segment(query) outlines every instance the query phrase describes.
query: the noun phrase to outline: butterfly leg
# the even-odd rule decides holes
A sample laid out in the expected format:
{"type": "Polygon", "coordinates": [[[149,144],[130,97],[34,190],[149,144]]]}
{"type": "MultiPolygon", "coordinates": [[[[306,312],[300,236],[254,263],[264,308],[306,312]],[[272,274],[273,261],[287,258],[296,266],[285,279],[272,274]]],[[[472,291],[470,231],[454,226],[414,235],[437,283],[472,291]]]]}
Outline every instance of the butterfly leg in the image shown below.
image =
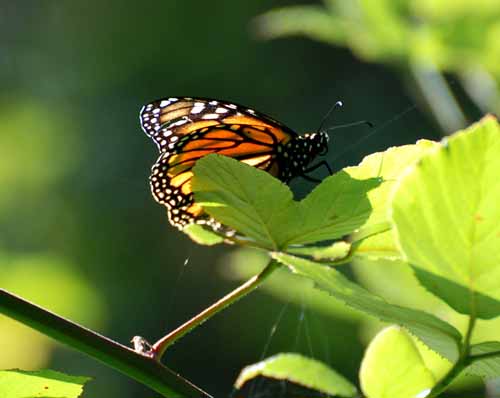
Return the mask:
{"type": "Polygon", "coordinates": [[[313,171],[322,166],[326,167],[330,175],[334,174],[328,162],[324,160],[304,170],[304,174],[309,173],[313,171]]]}
{"type": "Polygon", "coordinates": [[[321,180],[311,177],[308,176],[304,174],[303,174],[299,176],[309,181],[318,183],[322,181],[321,180]]]}
{"type": "Polygon", "coordinates": [[[310,181],[315,182],[321,182],[321,180],[311,177],[307,175],[306,174],[311,172],[322,166],[326,167],[330,175],[333,174],[332,170],[330,166],[327,161],[322,161],[304,170],[303,174],[299,175],[303,178],[310,181]]]}

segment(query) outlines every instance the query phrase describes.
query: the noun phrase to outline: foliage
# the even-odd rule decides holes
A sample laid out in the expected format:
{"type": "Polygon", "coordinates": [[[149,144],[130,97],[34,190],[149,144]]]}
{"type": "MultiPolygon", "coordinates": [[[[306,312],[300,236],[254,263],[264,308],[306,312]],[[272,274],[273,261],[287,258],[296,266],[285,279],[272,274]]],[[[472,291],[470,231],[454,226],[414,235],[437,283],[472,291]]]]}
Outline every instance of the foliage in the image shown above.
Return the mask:
{"type": "MultiPolygon", "coordinates": [[[[440,298],[470,317],[470,330],[463,336],[449,324],[424,312],[390,304],[350,281],[334,269],[321,264],[322,257],[314,257],[316,248],[295,249],[284,244],[274,246],[272,256],[290,267],[292,271],[313,280],[318,288],[358,310],[366,312],[387,322],[401,325],[431,348],[455,365],[440,383],[435,384],[433,375],[424,365],[414,384],[415,388],[436,386],[431,394],[437,394],[451,382],[462,370],[481,375],[489,374],[480,363],[487,360],[491,362],[487,369],[494,368],[498,354],[494,344],[471,349],[470,336],[476,317],[498,317],[496,279],[494,275],[497,263],[498,234],[496,221],[500,216],[500,210],[493,204],[496,194],[500,131],[497,121],[489,116],[481,122],[441,143],[421,142],[416,145],[390,149],[384,154],[371,155],[356,168],[348,168],[338,173],[347,174],[358,187],[363,179],[373,180],[376,162],[383,182],[374,186],[369,190],[353,190],[369,202],[372,209],[369,215],[351,235],[351,243],[361,236],[360,245],[349,246],[349,252],[344,252],[345,257],[360,255],[382,260],[398,258],[414,268],[421,284],[440,298]],[[385,231],[379,235],[364,237],[360,232],[371,220],[377,225],[391,219],[395,234],[385,231]],[[455,271],[440,271],[442,261],[453,266],[455,271]],[[312,258],[307,259],[285,254],[286,251],[304,256],[312,258]],[[488,353],[485,357],[474,358],[482,350],[488,353]],[[380,242],[392,250],[380,250],[380,242]],[[427,273],[425,278],[418,269],[424,267],[427,273]],[[481,244],[481,250],[475,248],[475,241],[481,244]],[[369,243],[379,249],[370,251],[369,243]],[[479,276],[474,283],[471,275],[479,276]],[[480,221],[482,230],[475,226],[480,221]]],[[[238,231],[238,207],[234,205],[235,198],[249,198],[237,192],[241,187],[264,186],[261,181],[252,180],[251,174],[265,178],[262,173],[228,159],[207,157],[197,166],[195,190],[201,201],[205,200],[207,211],[238,231]],[[222,165],[229,169],[234,167],[233,175],[242,177],[244,168],[249,170],[237,189],[230,183],[214,185],[210,180],[219,178],[214,170],[220,170],[222,165]],[[225,213],[228,208],[232,208],[230,217],[225,213]]],[[[271,207],[262,209],[274,198],[279,200],[280,196],[267,192],[268,199],[258,203],[249,199],[245,203],[256,211],[274,213],[271,207]]],[[[382,397],[383,385],[367,387],[363,387],[369,397],[382,397]]],[[[244,229],[252,232],[258,228],[259,219],[247,216],[244,229]]],[[[386,366],[383,356],[375,355],[368,351],[369,363],[373,365],[378,357],[378,367],[386,366]]],[[[269,251],[265,243],[255,240],[253,245],[269,251]]],[[[339,250],[334,259],[326,262],[337,264],[343,262],[338,257],[339,250]]],[[[365,376],[365,380],[386,382],[378,377],[365,376]]],[[[351,196],[349,202],[358,204],[364,202],[351,196]]],[[[294,233],[294,224],[286,224],[289,233],[294,233]]],[[[273,237],[272,228],[267,236],[273,237]]],[[[288,203],[293,203],[289,195],[288,203]]]]}
{"type": "Polygon", "coordinates": [[[248,382],[259,376],[281,380],[285,380],[331,396],[348,397],[353,397],[356,393],[356,389],[349,381],[321,362],[297,354],[289,353],[277,355],[255,364],[250,365],[243,369],[235,383],[235,386],[240,389],[248,382]]]}
{"type": "MultiPolygon", "coordinates": [[[[276,260],[286,265],[295,273],[312,280],[317,289],[327,293],[320,300],[336,299],[355,309],[387,322],[401,326],[452,364],[448,373],[439,381],[422,359],[415,344],[402,329],[390,328],[380,333],[366,351],[360,374],[361,387],[368,398],[381,398],[396,395],[419,396],[437,396],[463,371],[483,376],[498,376],[500,341],[480,342],[471,346],[471,336],[477,319],[498,317],[500,307],[495,275],[498,267],[498,223],[500,211],[495,201],[499,194],[497,173],[500,150],[500,128],[496,119],[490,116],[439,144],[425,141],[369,156],[359,166],[347,168],[326,179],[301,202],[295,201],[289,188],[265,172],[231,159],[219,156],[208,156],[197,162],[193,187],[197,200],[209,214],[237,233],[216,238],[218,233],[194,231],[198,243],[216,244],[223,240],[246,244],[268,252],[274,260],[254,279],[222,300],[198,320],[166,344],[159,342],[152,346],[160,354],[178,338],[261,283],[277,266],[276,260]],[[356,256],[359,250],[361,256],[384,260],[397,258],[412,267],[421,284],[440,299],[470,318],[465,335],[448,323],[426,312],[392,304],[368,291],[329,265],[340,264],[356,256]],[[392,250],[379,250],[381,241],[392,250]],[[381,234],[374,247],[372,240],[381,234]],[[392,226],[394,236],[387,230],[392,226]]],[[[243,371],[236,385],[241,386],[255,377],[277,378],[336,396],[355,396],[355,389],[327,366],[295,355],[285,354],[252,366],[243,371]]],[[[4,304],[7,313],[16,314],[8,305],[4,304]]]]}
{"type": "Polygon", "coordinates": [[[500,229],[498,222],[498,200],[500,189],[498,171],[500,167],[500,143],[498,139],[500,131],[495,118],[487,117],[479,124],[464,132],[459,133],[443,143],[441,150],[433,152],[414,165],[397,190],[392,202],[392,215],[399,244],[407,262],[412,265],[419,280],[427,289],[445,301],[458,312],[486,319],[498,316],[500,309],[498,282],[500,275],[500,247],[498,240],[500,229]]]}
{"type": "Polygon", "coordinates": [[[330,0],[325,0],[325,7],[300,5],[271,10],[256,19],[255,28],[259,36],[268,39],[296,35],[304,36],[331,44],[345,46],[361,58],[370,61],[394,65],[403,72],[412,74],[415,82],[437,119],[446,130],[464,126],[465,119],[453,93],[440,73],[447,72],[456,74],[472,100],[485,111],[500,109],[500,97],[498,88],[500,83],[500,47],[498,38],[500,33],[500,3],[493,0],[474,1],[470,0],[457,1],[409,0],[358,1],[354,2],[330,0]]]}
{"type": "Polygon", "coordinates": [[[256,19],[258,33],[268,39],[290,35],[305,35],[311,38],[349,47],[361,57],[371,61],[409,64],[413,62],[431,63],[446,71],[460,71],[466,68],[480,67],[500,78],[500,70],[497,61],[500,49],[495,38],[499,28],[500,5],[496,1],[484,0],[479,3],[470,1],[432,1],[402,0],[394,1],[386,0],[377,2],[365,1],[353,2],[327,1],[325,7],[309,6],[294,6],[270,11],[256,19]]]}
{"type": "Polygon", "coordinates": [[[0,371],[0,396],[8,398],[44,397],[76,398],[81,396],[84,384],[88,382],[91,378],[83,377],[71,376],[51,370],[46,370],[30,372],[18,370],[9,370],[5,371],[0,371]]]}
{"type": "MultiPolygon", "coordinates": [[[[266,250],[252,250],[253,240],[232,238],[233,247],[202,247],[168,226],[165,211],[153,202],[146,182],[153,154],[136,121],[140,105],[156,97],[186,95],[207,96],[245,103],[276,117],[297,131],[312,130],[331,103],[341,98],[345,106],[331,117],[336,127],[364,118],[378,126],[365,136],[363,127],[336,130],[326,159],[334,169],[357,164],[363,155],[424,138],[439,140],[444,131],[453,132],[487,112],[499,113],[498,76],[498,0],[398,0],[380,1],[324,0],[325,6],[299,9],[288,27],[302,29],[301,36],[316,28],[322,43],[293,39],[257,42],[247,36],[264,25],[247,26],[249,19],[271,7],[265,2],[163,2],[147,5],[129,0],[117,2],[48,2],[6,2],[3,12],[1,85],[0,182],[0,368],[42,369],[49,367],[95,376],[95,381],[86,385],[85,396],[153,397],[154,381],[166,375],[163,367],[146,368],[149,360],[138,363],[149,370],[149,377],[133,379],[131,368],[121,367],[125,375],[61,347],[61,335],[51,339],[38,327],[26,327],[27,318],[11,319],[11,311],[4,312],[6,289],[121,342],[112,354],[131,362],[130,338],[137,333],[155,337],[236,284],[258,274],[270,257],[266,250]],[[443,128],[434,124],[428,108],[443,128]]],[[[168,350],[165,362],[217,396],[227,396],[235,369],[257,359],[265,338],[267,355],[292,350],[322,359],[355,385],[363,349],[384,324],[313,287],[313,281],[280,266],[257,292],[168,350]],[[235,342],[229,352],[211,341],[235,342]],[[307,326],[314,350],[308,349],[307,326]]],[[[388,303],[428,312],[465,334],[469,316],[454,311],[443,299],[456,306],[460,295],[466,307],[471,287],[461,274],[450,284],[420,267],[411,268],[401,257],[388,216],[389,198],[399,178],[386,175],[389,152],[374,154],[373,168],[357,179],[382,177],[383,181],[366,195],[381,195],[365,224],[344,240],[288,246],[286,253],[322,265],[328,264],[388,303]],[[381,223],[371,223],[379,212],[381,223]],[[413,274],[420,271],[421,284],[413,274]]],[[[470,372],[492,379],[498,374],[498,349],[500,317],[476,320],[472,339],[470,372]]],[[[423,359],[437,381],[450,371],[451,363],[414,338],[423,359]]],[[[301,199],[313,184],[300,178],[291,181],[291,190],[301,199]]],[[[215,245],[226,239],[196,226],[204,244],[210,234],[215,245]]],[[[498,381],[487,380],[488,393],[499,388],[498,381]]],[[[280,387],[275,395],[265,390],[253,395],[284,396],[280,387]]],[[[107,352],[112,343],[108,340],[96,350],[107,352]]],[[[269,21],[269,28],[280,28],[280,20],[269,21]]],[[[445,396],[461,396],[457,386],[445,396]]]]}
{"type": "Polygon", "coordinates": [[[402,397],[412,397],[425,396],[435,384],[435,380],[433,374],[426,366],[415,344],[409,335],[402,329],[392,326],[380,332],[372,341],[366,351],[360,370],[360,383],[365,395],[369,397],[379,398],[402,397]]]}

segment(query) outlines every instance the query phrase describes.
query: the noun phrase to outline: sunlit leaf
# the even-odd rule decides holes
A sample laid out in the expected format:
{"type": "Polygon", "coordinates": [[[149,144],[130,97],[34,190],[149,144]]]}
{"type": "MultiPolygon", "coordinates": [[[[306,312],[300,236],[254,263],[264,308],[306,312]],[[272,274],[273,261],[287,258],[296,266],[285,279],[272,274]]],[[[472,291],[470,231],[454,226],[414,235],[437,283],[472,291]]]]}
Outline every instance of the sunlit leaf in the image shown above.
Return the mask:
{"type": "Polygon", "coordinates": [[[349,381],[322,362],[293,353],[286,353],[276,355],[258,363],[244,367],[235,383],[236,388],[241,388],[244,384],[257,377],[262,376],[279,380],[285,380],[334,397],[354,397],[356,394],[356,389],[349,381]]]}
{"type": "Polygon", "coordinates": [[[331,262],[338,262],[345,259],[349,254],[352,247],[350,243],[343,241],[338,241],[330,245],[324,246],[312,246],[296,247],[292,247],[287,250],[289,253],[308,256],[315,260],[323,260],[331,262]]]}
{"type": "Polygon", "coordinates": [[[500,315],[500,291],[498,282],[500,278],[500,209],[497,202],[500,195],[500,128],[494,117],[487,117],[481,122],[455,135],[437,149],[422,158],[412,169],[401,183],[394,197],[392,214],[401,248],[407,261],[415,267],[416,274],[422,284],[430,291],[445,301],[458,312],[465,314],[474,314],[479,317],[489,319],[500,315]]]}
{"type": "Polygon", "coordinates": [[[192,240],[199,244],[207,245],[209,246],[218,244],[223,242],[224,238],[209,230],[204,228],[200,225],[196,224],[190,224],[183,229],[183,233],[184,232],[189,235],[192,240]]]}
{"type": "Polygon", "coordinates": [[[91,378],[78,376],[72,376],[51,370],[31,371],[33,372],[18,370],[0,370],[0,397],[11,398],[42,397],[73,398],[80,397],[83,391],[84,384],[88,382],[91,378]]]}
{"type": "Polygon", "coordinates": [[[279,242],[280,229],[288,226],[274,223],[273,220],[280,214],[287,211],[289,207],[293,206],[293,195],[289,188],[268,173],[229,158],[216,155],[209,155],[199,160],[194,167],[193,189],[197,202],[212,216],[224,224],[236,229],[240,233],[252,238],[259,244],[267,248],[276,248],[283,242],[279,242]]]}
{"type": "Polygon", "coordinates": [[[388,208],[392,192],[397,182],[404,173],[406,168],[413,164],[426,153],[438,144],[432,141],[420,140],[416,144],[389,148],[385,151],[372,154],[365,157],[359,165],[344,169],[350,176],[357,179],[380,177],[384,182],[367,194],[373,210],[368,219],[351,237],[354,241],[363,239],[356,249],[355,256],[360,256],[372,258],[399,258],[400,254],[394,240],[393,233],[389,231],[371,236],[371,229],[389,222],[388,208]]]}
{"type": "Polygon", "coordinates": [[[496,341],[492,342],[485,342],[473,345],[471,347],[470,353],[474,358],[472,363],[466,370],[467,372],[487,378],[500,377],[500,342],[496,341]]]}
{"type": "Polygon", "coordinates": [[[259,37],[268,39],[296,35],[302,35],[307,36],[313,39],[324,41],[330,43],[342,42],[345,38],[347,32],[341,20],[333,15],[328,13],[324,8],[313,6],[293,6],[284,8],[272,10],[258,17],[254,23],[254,29],[259,37]]]}
{"type": "Polygon", "coordinates": [[[398,324],[406,328],[432,349],[451,361],[457,360],[460,345],[461,335],[453,326],[428,313],[392,304],[366,290],[359,285],[349,280],[339,272],[332,268],[289,255],[276,253],[273,257],[290,267],[293,272],[311,279],[315,282],[318,288],[355,309],[366,313],[386,322],[398,324]]]}
{"type": "Polygon", "coordinates": [[[360,371],[360,381],[362,390],[368,398],[386,398],[403,397],[408,398],[425,397],[436,383],[430,370],[426,367],[418,350],[411,338],[406,332],[398,327],[391,326],[381,331],[372,341],[365,352],[360,371]]]}
{"type": "Polygon", "coordinates": [[[372,209],[366,194],[379,185],[381,181],[375,178],[355,179],[341,171],[327,178],[304,199],[300,202],[294,201],[292,193],[288,187],[268,173],[233,159],[215,155],[210,155],[199,160],[194,168],[193,188],[196,200],[209,214],[222,223],[253,239],[260,246],[267,249],[285,248],[289,246],[339,238],[351,232],[363,224],[370,215],[372,209]]]}

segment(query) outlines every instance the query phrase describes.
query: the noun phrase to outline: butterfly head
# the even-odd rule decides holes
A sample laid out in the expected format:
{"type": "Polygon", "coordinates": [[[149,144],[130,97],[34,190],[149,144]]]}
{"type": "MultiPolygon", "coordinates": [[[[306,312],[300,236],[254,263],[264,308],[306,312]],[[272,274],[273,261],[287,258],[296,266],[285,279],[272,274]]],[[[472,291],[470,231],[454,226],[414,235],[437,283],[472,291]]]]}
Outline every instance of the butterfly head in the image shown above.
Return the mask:
{"type": "Polygon", "coordinates": [[[316,156],[320,156],[325,155],[328,151],[329,137],[326,132],[318,132],[316,133],[309,133],[302,136],[301,138],[305,141],[308,154],[310,155],[309,161],[312,161],[316,156]]]}

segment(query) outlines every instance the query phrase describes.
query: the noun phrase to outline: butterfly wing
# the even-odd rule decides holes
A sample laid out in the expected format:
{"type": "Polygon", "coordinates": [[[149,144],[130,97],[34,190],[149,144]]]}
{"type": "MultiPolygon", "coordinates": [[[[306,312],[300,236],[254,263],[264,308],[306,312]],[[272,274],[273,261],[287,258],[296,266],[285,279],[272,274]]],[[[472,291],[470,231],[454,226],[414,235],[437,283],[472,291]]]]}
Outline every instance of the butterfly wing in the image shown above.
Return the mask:
{"type": "Polygon", "coordinates": [[[201,98],[167,98],[154,101],[144,106],[140,113],[140,122],[145,133],[152,138],[159,148],[160,152],[168,151],[169,145],[175,142],[182,137],[204,127],[214,126],[218,124],[232,124],[259,127],[271,130],[274,140],[286,143],[289,139],[298,136],[293,130],[266,115],[238,104],[217,100],[201,98]]]}
{"type": "Polygon", "coordinates": [[[153,195],[157,201],[168,208],[169,219],[172,224],[180,228],[194,222],[214,224],[214,220],[210,219],[194,201],[191,185],[192,168],[197,160],[204,156],[214,153],[229,156],[278,176],[281,170],[276,158],[276,149],[279,144],[285,144],[297,136],[295,132],[269,117],[253,110],[242,106],[217,100],[182,98],[170,98],[155,101],[143,107],[140,115],[141,125],[146,134],[152,138],[159,148],[160,157],[152,169],[150,180],[153,195]]]}

